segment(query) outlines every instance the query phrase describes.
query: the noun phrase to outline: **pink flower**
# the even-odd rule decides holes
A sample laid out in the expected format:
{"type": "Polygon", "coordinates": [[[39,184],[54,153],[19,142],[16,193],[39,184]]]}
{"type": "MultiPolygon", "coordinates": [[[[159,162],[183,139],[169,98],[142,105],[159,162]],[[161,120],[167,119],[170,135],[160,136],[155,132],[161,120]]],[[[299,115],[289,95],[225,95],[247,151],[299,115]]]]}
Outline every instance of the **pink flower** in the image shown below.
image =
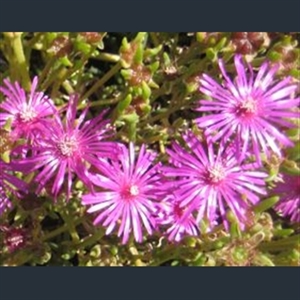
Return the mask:
{"type": "Polygon", "coordinates": [[[11,208],[12,204],[10,200],[10,197],[14,195],[14,196],[21,197],[21,192],[27,192],[27,185],[25,182],[13,175],[13,173],[16,169],[12,163],[7,163],[0,159],[0,215],[7,209],[11,208]]]}
{"type": "Polygon", "coordinates": [[[192,206],[188,206],[188,211],[185,207],[180,207],[180,202],[172,195],[165,198],[164,201],[160,203],[159,209],[157,213],[157,222],[164,227],[167,227],[166,232],[170,241],[180,242],[184,236],[195,236],[199,235],[199,226],[196,221],[192,213],[196,209],[192,206]]]}
{"type": "Polygon", "coordinates": [[[55,114],[57,111],[53,101],[46,96],[41,92],[37,92],[36,90],[38,83],[38,79],[36,76],[33,80],[30,94],[26,95],[25,90],[20,86],[18,82],[11,83],[6,78],[4,81],[5,86],[0,87],[0,90],[6,97],[5,101],[0,104],[0,108],[5,111],[0,113],[0,128],[10,119],[12,120],[12,135],[14,139],[25,138],[33,140],[39,134],[43,132],[45,127],[49,126],[49,117],[55,114]]]}
{"type": "Polygon", "coordinates": [[[29,243],[30,236],[28,230],[27,230],[23,228],[18,228],[11,226],[7,225],[4,225],[0,226],[0,233],[2,230],[3,234],[3,243],[5,247],[7,247],[8,252],[11,253],[16,252],[14,251],[19,250],[27,246],[29,243]]]}
{"type": "Polygon", "coordinates": [[[294,175],[282,174],[282,181],[277,185],[273,191],[281,197],[278,203],[275,208],[278,213],[290,218],[292,222],[296,223],[300,223],[300,176],[294,175]]]}
{"type": "Polygon", "coordinates": [[[292,84],[291,78],[286,78],[278,82],[275,81],[274,76],[279,66],[269,67],[268,63],[264,63],[260,68],[256,76],[253,73],[251,66],[249,66],[250,75],[247,75],[245,66],[242,63],[242,56],[236,55],[234,60],[237,73],[237,77],[233,83],[224,69],[223,61],[219,60],[219,66],[225,80],[222,86],[205,73],[200,81],[201,85],[200,91],[204,94],[212,98],[212,100],[200,100],[200,105],[196,110],[209,113],[207,115],[196,119],[198,126],[205,129],[207,136],[211,135],[212,141],[234,139],[242,148],[240,155],[241,160],[250,146],[251,147],[259,163],[261,149],[265,154],[269,154],[270,149],[280,156],[280,145],[288,147],[294,145],[287,136],[278,129],[281,127],[291,127],[294,125],[286,119],[300,117],[299,113],[291,110],[299,105],[299,98],[292,99],[292,95],[296,92],[297,84],[292,84]]]}
{"type": "Polygon", "coordinates": [[[77,121],[76,118],[78,96],[74,95],[70,97],[66,114],[66,121],[63,123],[60,118],[56,116],[52,126],[48,127],[44,138],[39,141],[39,145],[32,147],[33,153],[36,153],[33,157],[24,159],[21,163],[28,167],[27,173],[43,168],[34,179],[38,184],[37,193],[40,193],[47,183],[54,179],[51,192],[56,199],[60,191],[67,175],[67,199],[69,199],[71,190],[74,173],[91,189],[91,184],[88,176],[87,171],[91,165],[99,164],[99,157],[113,157],[118,154],[118,147],[112,142],[105,142],[104,139],[110,136],[112,129],[108,126],[109,120],[103,121],[104,112],[93,119],[83,123],[85,117],[88,110],[88,107],[83,111],[77,121]]]}
{"type": "Polygon", "coordinates": [[[252,205],[258,203],[260,199],[257,194],[266,194],[264,187],[265,183],[263,179],[267,177],[265,173],[253,170],[253,164],[246,164],[240,165],[236,157],[234,149],[230,147],[225,148],[222,144],[218,146],[218,151],[214,150],[213,144],[209,143],[200,142],[193,133],[190,132],[183,137],[190,151],[187,151],[177,143],[173,141],[172,149],[168,149],[167,152],[170,158],[171,167],[165,166],[164,171],[166,176],[174,178],[177,189],[174,192],[176,199],[180,203],[180,207],[188,209],[189,206],[196,207],[198,212],[197,223],[203,218],[208,220],[211,226],[214,226],[218,216],[222,217],[225,226],[228,230],[227,213],[227,209],[231,210],[243,228],[246,221],[246,212],[252,205]]]}
{"type": "Polygon", "coordinates": [[[141,242],[143,238],[143,233],[142,229],[144,226],[148,234],[152,234],[154,228],[156,224],[153,214],[156,210],[157,201],[161,200],[162,191],[160,190],[161,186],[161,176],[159,172],[160,164],[153,164],[156,154],[150,152],[146,152],[145,145],[142,145],[138,157],[135,157],[134,145],[130,142],[129,150],[123,147],[123,152],[117,161],[105,161],[100,165],[99,169],[103,175],[97,174],[91,178],[96,185],[104,189],[103,191],[90,194],[83,195],[82,202],[85,205],[91,205],[87,212],[91,213],[100,211],[94,222],[95,225],[100,223],[105,227],[107,227],[106,234],[110,234],[118,224],[119,225],[118,236],[123,235],[122,242],[124,244],[128,241],[130,233],[133,232],[134,237],[137,242],[141,242]]]}

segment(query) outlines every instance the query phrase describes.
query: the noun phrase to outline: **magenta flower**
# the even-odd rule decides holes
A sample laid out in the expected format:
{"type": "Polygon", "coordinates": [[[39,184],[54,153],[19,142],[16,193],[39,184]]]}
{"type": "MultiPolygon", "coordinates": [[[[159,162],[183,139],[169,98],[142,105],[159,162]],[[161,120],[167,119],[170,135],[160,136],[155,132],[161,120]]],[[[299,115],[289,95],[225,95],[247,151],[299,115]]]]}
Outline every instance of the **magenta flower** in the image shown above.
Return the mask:
{"type": "Polygon", "coordinates": [[[30,236],[28,230],[27,230],[23,228],[17,228],[12,226],[6,225],[1,225],[0,228],[0,233],[2,230],[3,234],[3,243],[5,247],[7,247],[8,252],[12,253],[27,246],[28,243],[29,245],[29,240],[30,236]]]}
{"type": "Polygon", "coordinates": [[[13,195],[19,197],[17,198],[21,197],[21,192],[27,192],[27,185],[25,182],[18,178],[13,175],[13,173],[15,170],[14,165],[11,163],[7,163],[0,159],[0,215],[7,209],[12,208],[12,204],[9,198],[13,195]]]}
{"type": "Polygon", "coordinates": [[[67,109],[65,124],[57,115],[52,125],[47,130],[47,135],[40,141],[38,146],[32,147],[35,154],[33,157],[22,160],[23,165],[28,167],[27,173],[43,168],[35,178],[38,185],[37,193],[40,193],[47,183],[54,179],[51,192],[56,199],[67,176],[67,200],[70,196],[72,183],[72,179],[74,172],[88,187],[92,187],[87,172],[90,165],[99,164],[99,157],[114,157],[118,152],[118,147],[112,142],[105,142],[104,139],[110,136],[112,129],[108,126],[109,120],[103,121],[104,112],[93,119],[83,123],[85,117],[88,110],[87,106],[76,121],[76,117],[78,96],[74,95],[70,97],[67,109]]]}
{"type": "Polygon", "coordinates": [[[204,94],[212,98],[212,100],[200,100],[200,106],[196,110],[203,112],[209,112],[208,116],[199,117],[196,121],[199,127],[204,128],[207,136],[211,135],[213,142],[222,139],[226,142],[229,138],[233,138],[241,147],[240,159],[242,159],[249,147],[252,147],[254,154],[260,163],[260,152],[261,150],[268,155],[270,149],[274,152],[280,155],[280,144],[287,147],[293,145],[286,135],[279,130],[280,127],[291,127],[294,125],[286,119],[292,118],[299,118],[299,113],[291,110],[299,105],[299,98],[292,99],[292,95],[296,92],[297,84],[292,84],[291,78],[286,78],[278,82],[275,81],[274,76],[279,66],[269,67],[268,63],[264,63],[260,68],[256,76],[253,73],[253,69],[249,66],[249,75],[246,74],[246,68],[242,63],[240,55],[236,55],[234,60],[237,73],[236,80],[232,82],[225,70],[223,62],[219,60],[219,67],[226,81],[221,85],[204,73],[200,81],[201,85],[200,91],[204,94]]]}
{"type": "Polygon", "coordinates": [[[300,176],[294,175],[282,174],[282,181],[277,185],[273,191],[281,197],[278,203],[275,208],[277,212],[286,217],[290,218],[292,222],[296,223],[300,223],[300,176]]]}
{"type": "Polygon", "coordinates": [[[135,156],[134,145],[130,142],[129,150],[124,147],[118,161],[104,162],[99,169],[103,175],[98,174],[93,177],[93,183],[104,189],[104,191],[83,195],[82,202],[85,205],[91,205],[87,212],[92,213],[98,211],[100,212],[94,221],[95,225],[100,223],[105,227],[107,227],[106,234],[110,234],[118,224],[119,225],[118,236],[123,235],[122,242],[124,244],[128,241],[130,233],[133,231],[134,237],[137,242],[141,242],[143,237],[142,227],[145,227],[148,234],[152,234],[154,228],[156,224],[153,214],[156,210],[157,201],[160,201],[162,193],[160,189],[162,183],[159,171],[160,164],[153,164],[156,154],[146,151],[143,144],[136,160],[135,156]]]}
{"type": "Polygon", "coordinates": [[[194,206],[198,206],[198,211],[197,222],[204,218],[208,221],[211,227],[214,225],[219,215],[222,219],[227,230],[228,226],[226,213],[227,209],[231,210],[243,229],[246,220],[246,213],[249,208],[260,200],[258,194],[266,194],[264,187],[265,183],[263,179],[268,175],[258,171],[253,171],[253,164],[247,164],[239,165],[235,153],[232,147],[225,148],[220,144],[216,153],[211,143],[206,144],[199,141],[192,132],[190,132],[183,137],[190,150],[189,152],[174,141],[172,149],[166,150],[170,157],[170,162],[173,166],[163,168],[166,176],[175,177],[177,189],[174,193],[177,199],[180,203],[180,207],[194,206]]]}
{"type": "Polygon", "coordinates": [[[174,241],[178,242],[182,240],[183,237],[188,236],[195,236],[199,235],[199,227],[192,213],[196,209],[192,206],[188,206],[188,211],[186,208],[180,207],[180,202],[176,200],[176,198],[172,195],[165,198],[163,202],[161,202],[160,207],[157,213],[157,222],[164,227],[167,226],[166,235],[167,233],[169,241],[174,241]]]}
{"type": "Polygon", "coordinates": [[[5,87],[0,87],[0,91],[4,94],[6,98],[4,102],[0,104],[0,108],[5,111],[0,113],[0,128],[11,118],[12,122],[12,135],[14,139],[25,138],[32,139],[33,141],[37,134],[43,132],[45,127],[49,126],[49,117],[56,113],[56,108],[52,100],[50,99],[41,92],[37,92],[36,90],[38,82],[38,78],[36,76],[33,80],[30,94],[27,95],[24,89],[20,86],[18,82],[12,83],[8,80],[4,80],[5,87]]]}

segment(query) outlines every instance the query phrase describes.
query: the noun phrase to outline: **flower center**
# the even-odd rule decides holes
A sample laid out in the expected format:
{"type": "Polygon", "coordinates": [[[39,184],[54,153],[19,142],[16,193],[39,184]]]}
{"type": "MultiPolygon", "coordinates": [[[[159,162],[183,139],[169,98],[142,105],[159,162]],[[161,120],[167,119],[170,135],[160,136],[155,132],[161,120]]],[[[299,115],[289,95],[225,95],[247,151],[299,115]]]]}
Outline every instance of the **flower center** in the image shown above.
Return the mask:
{"type": "Polygon", "coordinates": [[[57,147],[61,155],[68,157],[72,156],[74,153],[78,148],[78,144],[77,140],[74,136],[68,137],[70,136],[65,136],[64,138],[57,143],[57,147]]]}
{"type": "Polygon", "coordinates": [[[139,192],[138,186],[134,185],[132,185],[129,190],[130,195],[132,196],[136,196],[140,193],[139,192]]]}
{"type": "Polygon", "coordinates": [[[26,106],[18,115],[19,119],[24,123],[27,123],[32,121],[36,118],[37,114],[37,113],[32,107],[28,106],[26,106]]]}
{"type": "Polygon", "coordinates": [[[176,202],[174,205],[173,209],[175,217],[179,219],[180,218],[181,218],[184,212],[184,209],[179,206],[179,203],[176,202]]]}
{"type": "Polygon", "coordinates": [[[247,99],[237,105],[236,110],[236,114],[241,117],[251,117],[257,113],[257,102],[254,100],[250,98],[247,99]]]}
{"type": "Polygon", "coordinates": [[[225,177],[226,176],[225,171],[222,165],[218,164],[213,167],[209,167],[208,170],[208,180],[210,184],[219,184],[225,177]]]}
{"type": "Polygon", "coordinates": [[[122,190],[121,194],[124,199],[129,200],[135,197],[136,196],[138,196],[140,192],[138,186],[133,184],[134,185],[127,186],[122,190]]]}
{"type": "Polygon", "coordinates": [[[14,228],[6,232],[4,240],[5,245],[7,246],[10,252],[12,252],[20,248],[25,245],[26,241],[25,231],[21,229],[14,228]]]}

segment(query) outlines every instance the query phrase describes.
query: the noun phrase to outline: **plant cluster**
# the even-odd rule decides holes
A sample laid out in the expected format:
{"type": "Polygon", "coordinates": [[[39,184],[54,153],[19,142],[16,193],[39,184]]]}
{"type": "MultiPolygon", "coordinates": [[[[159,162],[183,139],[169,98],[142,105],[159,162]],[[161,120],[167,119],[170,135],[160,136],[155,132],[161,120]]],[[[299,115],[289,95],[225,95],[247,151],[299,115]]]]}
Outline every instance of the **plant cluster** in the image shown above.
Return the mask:
{"type": "Polygon", "coordinates": [[[1,158],[0,163],[0,262],[4,265],[198,265],[298,265],[300,256],[299,241],[300,208],[299,133],[300,108],[299,87],[299,36],[294,33],[205,33],[148,33],[126,34],[89,32],[75,33],[7,33],[0,37],[1,70],[0,103],[1,158]]]}

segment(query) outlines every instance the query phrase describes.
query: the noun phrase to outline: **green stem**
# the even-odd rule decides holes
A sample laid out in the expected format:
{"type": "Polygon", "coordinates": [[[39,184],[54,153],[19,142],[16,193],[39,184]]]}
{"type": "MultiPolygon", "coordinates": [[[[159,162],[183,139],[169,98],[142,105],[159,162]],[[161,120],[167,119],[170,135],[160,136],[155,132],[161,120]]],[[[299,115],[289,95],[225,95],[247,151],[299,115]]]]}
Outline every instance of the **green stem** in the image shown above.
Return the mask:
{"type": "Polygon", "coordinates": [[[171,107],[167,110],[163,110],[158,114],[154,116],[147,119],[144,123],[148,124],[151,123],[151,124],[159,120],[166,118],[168,118],[171,114],[180,109],[184,109],[185,107],[186,106],[177,105],[172,107],[171,107]]]}
{"type": "Polygon", "coordinates": [[[65,80],[62,84],[63,88],[66,90],[69,95],[74,93],[74,90],[72,86],[68,80],[65,80]]]}
{"type": "MultiPolygon", "coordinates": [[[[4,260],[5,261],[10,260],[14,262],[14,264],[12,265],[7,265],[10,266],[22,266],[29,262],[30,260],[34,258],[34,254],[32,253],[31,253],[27,255],[19,258],[18,256],[16,261],[15,256],[13,257],[9,257],[4,260]]],[[[1,265],[3,265],[3,262],[1,262],[1,265]]],[[[5,267],[5,264],[4,265],[5,267]]]]}
{"type": "Polygon", "coordinates": [[[191,45],[188,51],[188,52],[185,53],[181,55],[177,62],[178,65],[183,65],[187,62],[189,61],[197,55],[199,55],[200,51],[200,46],[198,42],[195,42],[195,43],[191,45]]]}
{"type": "Polygon", "coordinates": [[[17,78],[16,79],[20,80],[25,90],[30,91],[31,85],[31,81],[29,75],[28,68],[26,60],[22,43],[22,33],[18,32],[8,32],[10,33],[5,33],[5,36],[7,40],[8,40],[13,52],[11,57],[10,55],[10,65],[11,69],[14,69],[14,73],[15,73],[17,78]]]}
{"type": "Polygon", "coordinates": [[[168,261],[176,259],[179,251],[178,250],[174,250],[174,251],[171,255],[171,253],[167,256],[162,257],[157,259],[153,262],[148,266],[160,266],[164,263],[168,261]]]}
{"type": "MultiPolygon", "coordinates": [[[[69,228],[67,224],[64,224],[64,225],[50,232],[43,237],[43,241],[46,241],[51,239],[63,233],[64,232],[69,230],[69,228]]],[[[76,226],[80,224],[85,218],[86,217],[82,217],[74,221],[73,225],[76,226]]]]}
{"type": "MultiPolygon", "coordinates": [[[[94,101],[90,103],[90,107],[95,107],[105,105],[111,105],[119,102],[121,99],[119,96],[118,98],[106,99],[102,99],[94,101]]],[[[82,104],[78,105],[77,109],[80,110],[86,107],[86,104],[84,103],[80,103],[82,104]]]]}
{"type": "Polygon", "coordinates": [[[45,33],[43,32],[39,32],[35,33],[35,34],[32,39],[28,41],[27,46],[27,47],[32,48],[36,43],[42,36],[45,33]]]}
{"type": "Polygon", "coordinates": [[[117,63],[100,79],[81,97],[81,100],[87,99],[88,98],[97,90],[106,82],[113,76],[121,69],[121,64],[119,63],[117,63]]]}
{"type": "Polygon", "coordinates": [[[158,47],[160,44],[159,40],[157,36],[157,33],[155,32],[150,32],[150,36],[152,40],[155,47],[158,47]]]}
{"type": "Polygon", "coordinates": [[[291,237],[290,237],[276,241],[264,242],[259,245],[259,248],[264,251],[270,251],[274,250],[274,251],[278,250],[285,249],[290,246],[294,247],[295,246],[300,245],[300,235],[296,235],[291,237]]]}
{"type": "Polygon", "coordinates": [[[57,60],[56,57],[52,57],[47,61],[46,65],[43,70],[39,77],[40,86],[43,83],[44,86],[43,80],[44,81],[47,76],[50,72],[50,70],[53,66],[57,60]]]}
{"type": "Polygon", "coordinates": [[[68,72],[66,68],[62,68],[58,74],[57,75],[56,80],[53,86],[51,93],[51,97],[52,99],[56,98],[57,95],[56,95],[59,90],[60,87],[64,80],[65,80],[67,72],[68,72]]]}
{"type": "Polygon", "coordinates": [[[80,240],[80,238],[76,230],[76,225],[74,224],[72,216],[70,216],[69,211],[65,211],[67,212],[61,212],[61,215],[67,226],[69,232],[72,238],[72,240],[76,243],[78,243],[80,240]]]}
{"type": "Polygon", "coordinates": [[[91,236],[82,241],[76,245],[76,249],[85,248],[93,244],[102,238],[105,234],[105,230],[101,228],[98,231],[91,236]]]}
{"type": "Polygon", "coordinates": [[[50,73],[49,77],[45,80],[41,86],[41,89],[46,90],[47,90],[56,79],[58,75],[64,68],[63,66],[60,66],[56,69],[51,73],[50,73]]]}
{"type": "Polygon", "coordinates": [[[120,56],[119,55],[107,53],[102,52],[100,53],[96,56],[94,58],[99,60],[111,62],[115,63],[119,62],[120,58],[120,56]]]}
{"type": "Polygon", "coordinates": [[[155,256],[155,261],[154,261],[148,266],[159,266],[165,262],[166,262],[170,260],[175,259],[178,255],[180,251],[180,247],[179,247],[174,244],[172,244],[168,246],[166,248],[160,252],[158,252],[155,256]]]}
{"type": "Polygon", "coordinates": [[[35,34],[33,38],[26,43],[26,47],[25,56],[26,60],[29,61],[31,54],[32,50],[34,46],[38,41],[44,33],[43,32],[39,32],[35,34]]]}
{"type": "MultiPolygon", "coordinates": [[[[81,59],[81,63],[74,68],[71,68],[75,70],[71,72],[73,73],[81,69],[77,77],[77,83],[75,87],[75,91],[78,92],[79,92],[80,88],[82,84],[82,81],[84,73],[84,67],[86,63],[87,63],[89,59],[92,55],[96,48],[97,47],[92,47],[89,52],[90,53],[85,54],[81,59]]],[[[68,75],[71,76],[71,75],[72,74],[68,75]]]]}

